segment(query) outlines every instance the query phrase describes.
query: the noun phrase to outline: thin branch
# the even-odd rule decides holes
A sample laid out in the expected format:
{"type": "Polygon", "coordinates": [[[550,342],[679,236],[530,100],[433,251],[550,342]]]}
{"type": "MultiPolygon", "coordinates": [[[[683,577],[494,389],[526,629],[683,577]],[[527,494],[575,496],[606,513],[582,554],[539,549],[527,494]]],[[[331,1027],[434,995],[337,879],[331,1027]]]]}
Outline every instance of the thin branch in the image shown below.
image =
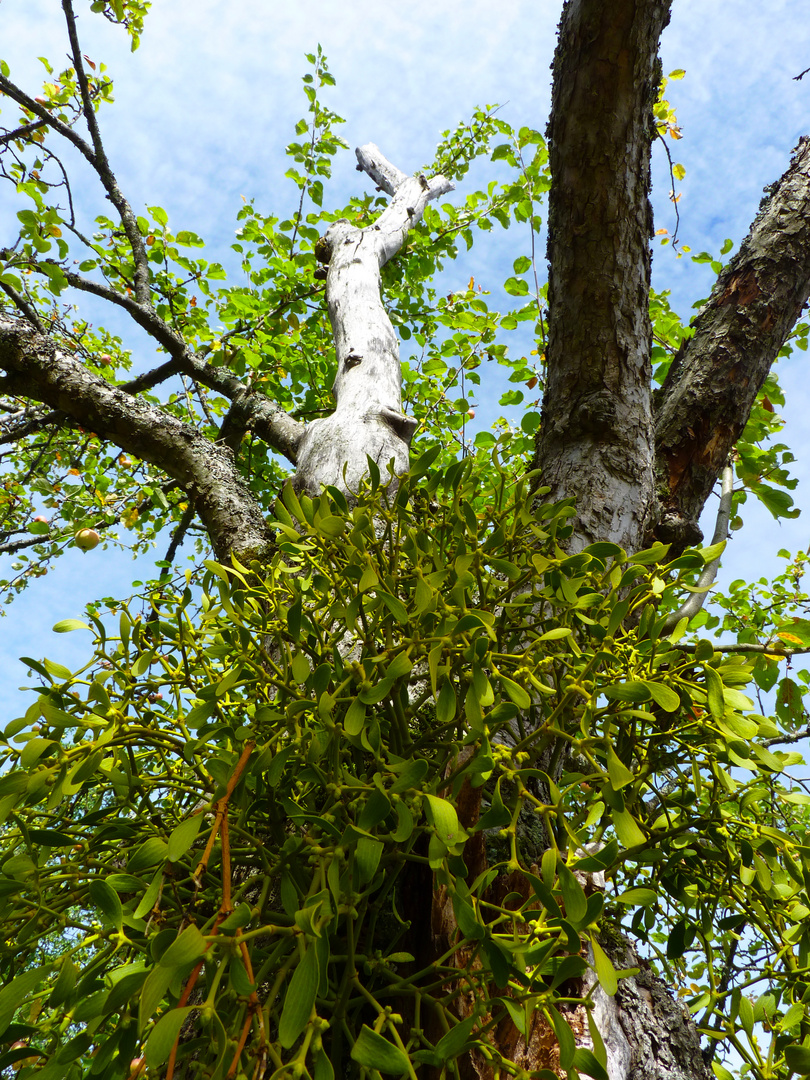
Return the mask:
{"type": "Polygon", "coordinates": [[[20,126],[18,128],[0,135],[0,145],[6,145],[10,142],[25,138],[34,132],[48,126],[44,119],[20,126]]]}
{"type": "Polygon", "coordinates": [[[794,77],[793,76],[793,81],[800,81],[806,73],[810,72],[810,66],[809,68],[804,69],[801,73],[794,77]]]}
{"type": "MultiPolygon", "coordinates": [[[[782,646],[769,643],[764,644],[758,643],[743,643],[739,642],[728,645],[713,645],[714,651],[727,654],[736,653],[745,654],[749,653],[762,654],[777,659],[788,659],[794,656],[810,653],[810,645],[797,648],[783,648],[782,646]]],[[[674,643],[671,647],[686,653],[694,653],[698,646],[693,643],[674,643]]]]}
{"type": "MultiPolygon", "coordinates": [[[[100,297],[121,307],[173,357],[177,372],[181,372],[236,403],[238,398],[245,428],[250,427],[274,449],[283,454],[295,465],[297,453],[304,432],[304,426],[264,395],[249,392],[244,382],[225,369],[209,365],[189,347],[181,335],[160,318],[151,307],[142,305],[132,298],[106,285],[66,269],[57,263],[52,263],[59,266],[71,286],[100,297]]],[[[33,264],[31,269],[40,270],[38,264],[33,264]]]]}
{"type": "Polygon", "coordinates": [[[90,145],[68,125],[52,115],[48,108],[42,105],[29,96],[6,77],[0,73],[0,91],[26,110],[41,118],[44,124],[60,134],[75,146],[96,171],[97,169],[94,151],[90,145]]]}
{"type": "MultiPolygon", "coordinates": [[[[677,611],[670,614],[664,624],[664,632],[672,630],[682,618],[691,619],[703,608],[710,588],[716,577],[720,563],[719,557],[703,568],[697,583],[700,592],[693,593],[677,611]]],[[[727,462],[722,474],[722,489],[714,533],[711,543],[712,547],[727,539],[731,510],[733,490],[733,467],[727,462]]]]}
{"type": "Polygon", "coordinates": [[[775,745],[794,744],[810,737],[810,725],[801,730],[788,735],[777,736],[763,741],[761,745],[768,747],[775,745]]]}
{"type": "Polygon", "coordinates": [[[22,421],[19,425],[0,437],[0,445],[18,442],[29,435],[38,433],[52,424],[63,422],[68,419],[67,414],[58,410],[36,410],[37,415],[22,421]]]}
{"type": "Polygon", "coordinates": [[[163,409],[124,392],[87,369],[78,358],[62,350],[50,336],[37,334],[31,327],[18,320],[9,319],[0,313],[0,365],[9,373],[4,381],[12,395],[31,398],[68,414],[87,431],[93,431],[132,454],[157,466],[180,484],[196,502],[219,559],[228,558],[232,552],[252,559],[267,550],[273,538],[258,504],[240,474],[230,452],[213,444],[204,434],[163,409]]]}
{"type": "Polygon", "coordinates": [[[119,385],[118,389],[133,395],[153,388],[180,371],[180,365],[177,360],[173,359],[145,373],[119,385]]]}
{"type": "Polygon", "coordinates": [[[138,302],[150,306],[149,270],[146,249],[134,214],[118,185],[117,180],[109,164],[100,134],[78,38],[72,0],[62,0],[62,7],[65,14],[73,59],[82,98],[84,114],[95,152],[94,168],[118,213],[127,236],[135,265],[134,289],[138,302]]]}
{"type": "Polygon", "coordinates": [[[676,249],[680,222],[678,206],[678,200],[675,194],[675,188],[674,167],[672,157],[669,148],[663,135],[658,132],[657,137],[661,142],[664,148],[668,161],[672,186],[671,193],[671,200],[674,206],[676,221],[676,227],[673,235],[671,241],[673,249],[676,249]]]}
{"type": "Polygon", "coordinates": [[[40,333],[44,333],[45,331],[43,326],[34,307],[11,285],[5,282],[0,282],[0,287],[12,301],[18,309],[40,333]]]}
{"type": "Polygon", "coordinates": [[[182,544],[195,515],[196,509],[193,500],[189,500],[188,506],[184,512],[173,535],[168,549],[164,561],[171,564],[176,557],[177,551],[182,544]]]}
{"type": "Polygon", "coordinates": [[[47,542],[51,539],[50,534],[38,534],[40,535],[27,536],[23,539],[0,544],[0,555],[9,555],[14,554],[24,549],[38,544],[47,542]]]}

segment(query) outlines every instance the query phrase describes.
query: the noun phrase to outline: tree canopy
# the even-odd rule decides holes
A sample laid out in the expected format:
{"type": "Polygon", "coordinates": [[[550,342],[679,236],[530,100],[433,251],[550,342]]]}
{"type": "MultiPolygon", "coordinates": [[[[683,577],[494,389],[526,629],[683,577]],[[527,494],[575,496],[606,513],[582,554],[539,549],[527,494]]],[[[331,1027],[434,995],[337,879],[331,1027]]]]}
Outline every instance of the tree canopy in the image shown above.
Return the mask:
{"type": "MultiPolygon", "coordinates": [[[[206,257],[204,240],[156,207],[132,208],[102,138],[113,85],[104,65],[83,55],[72,0],[61,0],[70,59],[33,92],[0,61],[0,169],[18,197],[17,230],[0,253],[1,552],[16,558],[2,589],[9,603],[74,544],[89,551],[120,535],[167,553],[140,595],[100,602],[54,629],[93,633],[86,664],[73,671],[52,658],[24,657],[34,684],[24,715],[4,721],[0,750],[1,1064],[21,1077],[370,1077],[696,1078],[750,1075],[763,1080],[810,1074],[810,845],[800,743],[806,736],[810,622],[802,553],[771,584],[736,582],[707,610],[704,600],[745,498],[759,498],[775,516],[794,514],[774,360],[808,344],[801,313],[810,292],[810,143],[802,140],[734,256],[704,254],[718,277],[710,298],[687,327],[650,283],[650,146],[681,135],[657,50],[670,8],[663,0],[571,0],[562,10],[549,129],[513,128],[494,105],[444,133],[433,160],[409,175],[372,143],[357,149],[358,191],[344,207],[325,210],[342,120],[328,106],[333,77],[321,48],[306,57],[305,112],[286,151],[298,209],[286,219],[248,201],[238,213],[239,279],[206,257]],[[487,230],[522,226],[499,310],[476,284],[446,293],[441,273],[487,230]],[[141,370],[125,337],[86,322],[74,300],[84,292],[111,304],[154,342],[155,365],[141,370]],[[486,389],[493,367],[502,374],[501,405],[526,404],[520,424],[475,431],[469,387],[486,389]],[[110,208],[88,226],[74,210],[73,190],[90,173],[110,208]],[[699,515],[722,476],[716,535],[703,547],[699,515]],[[535,241],[548,219],[548,274],[535,241]],[[486,161],[493,171],[478,191],[465,188],[486,161]],[[192,569],[176,562],[182,544],[198,557],[192,569]]],[[[139,41],[149,5],[130,0],[95,0],[90,9],[139,41]]]]}

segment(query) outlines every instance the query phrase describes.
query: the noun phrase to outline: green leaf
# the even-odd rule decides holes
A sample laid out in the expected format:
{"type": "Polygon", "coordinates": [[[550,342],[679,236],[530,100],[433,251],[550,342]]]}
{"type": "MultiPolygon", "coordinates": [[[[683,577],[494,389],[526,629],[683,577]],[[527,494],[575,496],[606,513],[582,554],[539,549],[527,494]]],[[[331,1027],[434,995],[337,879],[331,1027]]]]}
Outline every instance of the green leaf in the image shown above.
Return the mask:
{"type": "Polygon", "coordinates": [[[722,681],[718,673],[714,668],[708,666],[704,669],[706,679],[708,704],[711,715],[716,719],[722,720],[725,714],[725,701],[722,681]]]}
{"type": "Polygon", "coordinates": [[[457,705],[455,692],[451,680],[447,677],[442,685],[436,705],[436,718],[439,725],[443,725],[451,723],[455,718],[457,705]]]}
{"type": "Polygon", "coordinates": [[[574,1036],[571,1027],[563,1016],[552,1006],[548,1006],[548,1015],[557,1038],[560,1055],[560,1065],[566,1070],[572,1067],[576,1048],[574,1036]]]}
{"type": "Polygon", "coordinates": [[[246,968],[240,956],[232,957],[229,969],[231,984],[237,995],[244,997],[248,997],[256,991],[256,984],[251,982],[248,977],[246,968]]]}
{"type": "Polygon", "coordinates": [[[617,902],[627,906],[650,906],[656,902],[657,896],[656,892],[652,889],[639,887],[626,890],[616,897],[617,902]]]}
{"type": "Polygon", "coordinates": [[[519,709],[524,710],[529,708],[531,704],[531,699],[527,691],[514,681],[503,675],[499,675],[498,678],[500,683],[512,701],[519,709]]]}
{"type": "Polygon", "coordinates": [[[573,1058],[573,1067],[579,1074],[583,1073],[597,1080],[610,1080],[609,1074],[605,1068],[598,1060],[593,1052],[589,1049],[582,1047],[576,1049],[573,1058]]]}
{"type": "MultiPolygon", "coordinates": [[[[749,1036],[753,1034],[755,1019],[753,1006],[747,995],[743,994],[740,999],[739,1008],[739,1018],[743,1029],[749,1036]]],[[[802,1067],[799,1071],[805,1071],[802,1067]]],[[[807,1060],[810,1061],[810,1056],[807,1060]]]]}
{"type": "Polygon", "coordinates": [[[470,1038],[476,1017],[472,1015],[454,1026],[439,1040],[435,1047],[435,1053],[442,1063],[456,1057],[470,1038]]]}
{"type": "Polygon", "coordinates": [[[168,844],[158,837],[151,837],[138,847],[126,865],[126,869],[128,873],[136,874],[140,871],[165,860],[167,856],[168,844]]]}
{"type": "Polygon", "coordinates": [[[433,825],[441,841],[449,847],[455,843],[459,832],[459,823],[455,808],[447,801],[436,796],[428,794],[426,796],[433,825]]]}
{"type": "Polygon", "coordinates": [[[802,1074],[810,1073],[810,1047],[798,1044],[794,1044],[786,1046],[784,1052],[786,1064],[793,1071],[802,1074]]]}
{"type": "Polygon", "coordinates": [[[402,800],[395,804],[395,809],[397,817],[397,825],[395,830],[391,835],[392,840],[396,843],[400,844],[409,839],[413,832],[414,826],[414,819],[410,809],[402,800]]]}
{"type": "Polygon", "coordinates": [[[174,829],[169,838],[166,856],[169,861],[176,862],[185,854],[195,841],[202,825],[203,816],[200,812],[180,822],[174,829]]]}
{"type": "Polygon", "coordinates": [[[609,746],[607,754],[607,764],[611,787],[615,791],[619,791],[624,787],[633,782],[635,778],[634,773],[619,759],[612,746],[609,746]]]}
{"type": "Polygon", "coordinates": [[[637,703],[647,702],[652,697],[649,687],[643,682],[628,681],[623,683],[603,687],[601,691],[608,699],[637,703]]]}
{"type": "Polygon", "coordinates": [[[53,1008],[59,1007],[69,1000],[75,987],[79,968],[67,957],[63,957],[57,980],[48,999],[48,1005],[53,1008]]]}
{"type": "Polygon", "coordinates": [[[123,924],[123,911],[120,899],[115,891],[105,880],[95,879],[89,884],[89,894],[91,902],[100,910],[105,917],[106,921],[120,931],[123,924]]]}
{"type": "Polygon", "coordinates": [[[567,917],[575,926],[587,915],[587,899],[581,885],[572,871],[565,863],[560,862],[558,868],[561,889],[567,917]]]}
{"type": "Polygon", "coordinates": [[[250,923],[252,916],[252,911],[250,907],[247,903],[242,902],[238,906],[220,925],[220,929],[228,931],[242,928],[250,923]]]}
{"type": "Polygon", "coordinates": [[[525,280],[514,277],[508,277],[504,283],[503,287],[506,292],[511,295],[519,296],[528,294],[528,284],[525,280]]]}
{"type": "Polygon", "coordinates": [[[179,246],[194,247],[205,247],[205,242],[196,234],[186,230],[180,230],[175,237],[175,241],[179,246]]]}
{"type": "Polygon", "coordinates": [[[622,845],[626,848],[631,848],[638,845],[647,843],[647,839],[637,823],[628,811],[611,810],[611,816],[616,833],[622,845]]]}
{"type": "Polygon", "coordinates": [[[279,1023],[279,1040],[285,1049],[290,1049],[303,1031],[309,1021],[314,1005],[320,978],[320,974],[317,954],[313,944],[309,942],[305,954],[296,967],[288,986],[279,1023]]]}
{"type": "Polygon", "coordinates": [[[149,1036],[145,1046],[144,1054],[147,1066],[152,1069],[156,1069],[163,1065],[169,1056],[182,1026],[188,1016],[193,1010],[195,1006],[187,1006],[170,1010],[159,1019],[149,1036]]]}
{"type": "Polygon", "coordinates": [[[384,847],[381,841],[369,837],[361,836],[358,841],[356,852],[356,862],[359,872],[359,880],[361,885],[370,882],[376,873],[384,847]]]}
{"type": "Polygon", "coordinates": [[[377,589],[375,592],[376,596],[380,599],[399,623],[405,625],[408,621],[408,615],[406,607],[398,598],[383,590],[377,589]]]}
{"type": "Polygon", "coordinates": [[[39,986],[48,973],[50,967],[40,967],[20,973],[6,986],[0,992],[0,1036],[6,1031],[16,1011],[25,1001],[29,993],[39,986]]]}
{"type": "Polygon", "coordinates": [[[139,1031],[143,1032],[149,1020],[159,1006],[175,976],[203,955],[207,947],[205,940],[196,926],[192,924],[184,929],[166,950],[156,965],[149,973],[143,985],[139,1008],[139,1031]]]}
{"type": "Polygon", "coordinates": [[[369,1069],[376,1069],[383,1073],[400,1075],[409,1073],[409,1062],[407,1056],[397,1047],[371,1028],[364,1024],[360,1034],[351,1051],[351,1058],[363,1067],[369,1069]]]}
{"type": "MultiPolygon", "coordinates": [[[[595,937],[592,937],[591,941],[594,957],[594,965],[597,976],[602,987],[609,996],[614,996],[618,988],[618,980],[614,966],[595,937]]],[[[595,1075],[593,1072],[588,1075],[595,1075]]]]}
{"type": "Polygon", "coordinates": [[[52,627],[52,631],[58,633],[64,633],[79,629],[85,629],[89,630],[92,628],[86,623],[77,619],[65,619],[58,622],[52,627]]]}
{"type": "Polygon", "coordinates": [[[365,724],[366,712],[366,705],[358,699],[356,697],[351,703],[348,708],[343,721],[345,731],[348,735],[353,736],[359,735],[365,724]]]}
{"type": "Polygon", "coordinates": [[[163,877],[163,871],[158,869],[146,890],[134,913],[134,918],[140,918],[153,909],[160,894],[163,877]]]}
{"type": "Polygon", "coordinates": [[[671,688],[661,683],[647,681],[645,684],[653,700],[666,712],[675,712],[679,709],[681,704],[679,695],[671,688]]]}

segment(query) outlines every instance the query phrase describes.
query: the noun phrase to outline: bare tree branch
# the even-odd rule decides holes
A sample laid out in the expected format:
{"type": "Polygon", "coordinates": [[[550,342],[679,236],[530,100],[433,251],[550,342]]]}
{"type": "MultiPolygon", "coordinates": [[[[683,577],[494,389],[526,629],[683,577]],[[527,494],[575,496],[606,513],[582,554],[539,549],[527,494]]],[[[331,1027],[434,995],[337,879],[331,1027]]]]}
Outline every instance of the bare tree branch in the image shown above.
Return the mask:
{"type": "Polygon", "coordinates": [[[43,120],[39,120],[19,127],[10,131],[8,131],[0,135],[0,145],[6,145],[10,142],[25,138],[36,131],[46,127],[47,123],[43,120]]]}
{"type": "Polygon", "coordinates": [[[37,330],[43,333],[44,329],[35,308],[12,286],[6,282],[0,282],[0,288],[12,301],[17,308],[37,330]]]}
{"type": "Polygon", "coordinates": [[[656,421],[656,465],[663,496],[663,514],[656,533],[662,540],[683,546],[701,539],[696,521],[725,461],[747,422],[753,403],[773,363],[810,294],[810,139],[802,138],[785,175],[773,187],[741,248],[719,276],[710,299],[693,322],[694,333],[675,357],[662,387],[656,421]]]}
{"type": "Polygon", "coordinates": [[[215,445],[194,427],[184,423],[164,411],[122,391],[91,372],[80,361],[59,349],[51,338],[0,314],[0,365],[8,372],[6,382],[11,392],[51,406],[125,450],[153,464],[177,481],[195,503],[219,559],[229,560],[231,553],[248,560],[267,553],[273,538],[256,501],[240,474],[229,450],[215,445]]]}
{"type": "Polygon", "coordinates": [[[100,134],[77,34],[74,11],[71,0],[62,0],[62,7],[66,19],[73,61],[81,94],[84,114],[94,149],[94,167],[111,201],[117,210],[128,239],[135,267],[134,287],[135,295],[140,304],[150,305],[149,269],[145,245],[138,226],[136,217],[120,189],[107,157],[100,134]]]}
{"type": "Polygon", "coordinates": [[[39,117],[44,124],[68,140],[85,158],[95,170],[96,166],[95,155],[91,146],[67,124],[60,120],[45,106],[38,102],[23,91],[0,72],[0,91],[28,111],[39,117]]]}
{"type": "MultiPolygon", "coordinates": [[[[720,560],[718,556],[702,570],[697,582],[697,588],[702,591],[692,594],[678,610],[670,614],[664,624],[663,633],[673,629],[681,619],[692,619],[703,607],[708,595],[708,591],[715,579],[720,565],[720,560]]],[[[711,543],[712,547],[727,539],[731,513],[734,475],[732,466],[729,462],[723,470],[722,485],[720,500],[714,533],[711,543]]]]}
{"type": "MultiPolygon", "coordinates": [[[[368,473],[368,459],[374,460],[384,473],[391,461],[397,476],[408,469],[410,441],[418,423],[402,412],[399,343],[380,296],[380,269],[400,250],[409,230],[418,224],[428,202],[455,187],[446,177],[409,177],[387,161],[374,143],[355,150],[359,167],[394,197],[374,223],[362,230],[343,218],[334,222],[316,244],[315,253],[320,261],[328,264],[326,297],[335,343],[337,370],[332,390],[338,406],[332,414],[309,424],[302,439],[293,485],[316,495],[325,484],[354,494],[368,473]]],[[[234,407],[229,420],[235,428],[246,426],[234,407]]]]}

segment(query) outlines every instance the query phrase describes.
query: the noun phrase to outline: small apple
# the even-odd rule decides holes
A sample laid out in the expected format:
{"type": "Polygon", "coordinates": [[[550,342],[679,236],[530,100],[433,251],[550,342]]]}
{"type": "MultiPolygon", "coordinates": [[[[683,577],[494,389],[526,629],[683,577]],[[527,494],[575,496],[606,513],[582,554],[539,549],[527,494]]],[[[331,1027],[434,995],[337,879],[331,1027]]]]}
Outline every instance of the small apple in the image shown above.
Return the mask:
{"type": "Polygon", "coordinates": [[[94,529],[85,528],[77,531],[74,537],[74,544],[84,552],[94,549],[100,543],[100,534],[94,529]]]}
{"type": "Polygon", "coordinates": [[[32,519],[36,522],[49,523],[49,519],[43,515],[37,515],[32,519]]]}
{"type": "Polygon", "coordinates": [[[100,365],[105,366],[110,365],[113,361],[111,354],[104,353],[99,356],[98,361],[100,365]]]}

